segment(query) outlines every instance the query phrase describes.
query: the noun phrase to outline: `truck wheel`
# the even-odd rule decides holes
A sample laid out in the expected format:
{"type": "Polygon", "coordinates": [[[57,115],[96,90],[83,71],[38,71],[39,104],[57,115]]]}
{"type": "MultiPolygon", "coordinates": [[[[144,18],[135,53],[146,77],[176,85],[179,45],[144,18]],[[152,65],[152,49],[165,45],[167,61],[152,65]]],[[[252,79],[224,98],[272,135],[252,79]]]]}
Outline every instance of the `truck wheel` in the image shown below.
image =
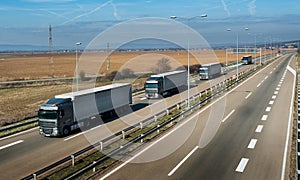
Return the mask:
{"type": "Polygon", "coordinates": [[[68,126],[64,127],[63,131],[63,135],[66,136],[70,134],[70,128],[71,127],[68,126]]]}

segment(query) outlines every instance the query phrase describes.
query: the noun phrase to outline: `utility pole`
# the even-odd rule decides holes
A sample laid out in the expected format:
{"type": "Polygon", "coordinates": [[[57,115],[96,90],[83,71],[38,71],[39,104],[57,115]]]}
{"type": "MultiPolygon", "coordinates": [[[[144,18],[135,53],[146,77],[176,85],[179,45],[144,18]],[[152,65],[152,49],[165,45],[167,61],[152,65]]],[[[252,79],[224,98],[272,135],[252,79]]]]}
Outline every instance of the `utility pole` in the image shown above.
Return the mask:
{"type": "Polygon", "coordinates": [[[54,71],[53,56],[52,52],[53,50],[52,35],[52,28],[50,24],[49,26],[49,48],[48,52],[49,56],[49,63],[48,61],[49,65],[49,72],[48,76],[50,77],[54,77],[54,71]]]}

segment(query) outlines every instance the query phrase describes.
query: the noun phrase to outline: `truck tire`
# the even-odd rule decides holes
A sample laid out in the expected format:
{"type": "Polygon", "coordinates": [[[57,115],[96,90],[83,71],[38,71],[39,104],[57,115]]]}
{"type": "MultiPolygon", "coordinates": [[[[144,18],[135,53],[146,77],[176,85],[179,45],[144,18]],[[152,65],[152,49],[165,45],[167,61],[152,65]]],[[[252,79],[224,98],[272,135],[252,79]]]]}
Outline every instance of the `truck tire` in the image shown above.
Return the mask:
{"type": "Polygon", "coordinates": [[[69,126],[65,126],[63,129],[63,135],[66,136],[70,134],[70,127],[69,126]]]}

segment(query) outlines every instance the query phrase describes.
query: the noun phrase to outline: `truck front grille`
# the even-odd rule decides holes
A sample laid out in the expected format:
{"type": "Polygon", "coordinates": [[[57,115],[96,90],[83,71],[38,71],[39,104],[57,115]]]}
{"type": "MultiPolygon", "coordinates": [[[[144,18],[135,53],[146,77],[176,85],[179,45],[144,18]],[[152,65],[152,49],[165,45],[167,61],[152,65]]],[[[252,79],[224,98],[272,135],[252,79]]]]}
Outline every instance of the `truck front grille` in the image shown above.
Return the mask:
{"type": "Polygon", "coordinates": [[[45,128],[54,128],[55,126],[55,122],[49,122],[43,121],[39,121],[39,126],[45,128]]]}

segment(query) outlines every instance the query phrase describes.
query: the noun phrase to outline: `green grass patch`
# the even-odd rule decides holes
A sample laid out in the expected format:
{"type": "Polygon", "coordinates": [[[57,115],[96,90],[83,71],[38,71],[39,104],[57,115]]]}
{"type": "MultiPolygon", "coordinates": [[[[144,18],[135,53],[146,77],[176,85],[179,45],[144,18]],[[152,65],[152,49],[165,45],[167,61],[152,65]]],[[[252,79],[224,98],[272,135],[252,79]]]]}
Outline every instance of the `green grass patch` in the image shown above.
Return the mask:
{"type": "MultiPolygon", "coordinates": [[[[34,122],[36,123],[33,123],[23,126],[11,129],[12,130],[7,130],[0,133],[0,138],[7,136],[23,131],[33,128],[38,126],[38,122],[34,122]]],[[[13,125],[5,126],[1,127],[1,129],[7,128],[10,127],[21,124],[35,120],[37,118],[32,118],[30,119],[26,119],[28,120],[21,121],[17,123],[11,124],[13,125]]]]}

